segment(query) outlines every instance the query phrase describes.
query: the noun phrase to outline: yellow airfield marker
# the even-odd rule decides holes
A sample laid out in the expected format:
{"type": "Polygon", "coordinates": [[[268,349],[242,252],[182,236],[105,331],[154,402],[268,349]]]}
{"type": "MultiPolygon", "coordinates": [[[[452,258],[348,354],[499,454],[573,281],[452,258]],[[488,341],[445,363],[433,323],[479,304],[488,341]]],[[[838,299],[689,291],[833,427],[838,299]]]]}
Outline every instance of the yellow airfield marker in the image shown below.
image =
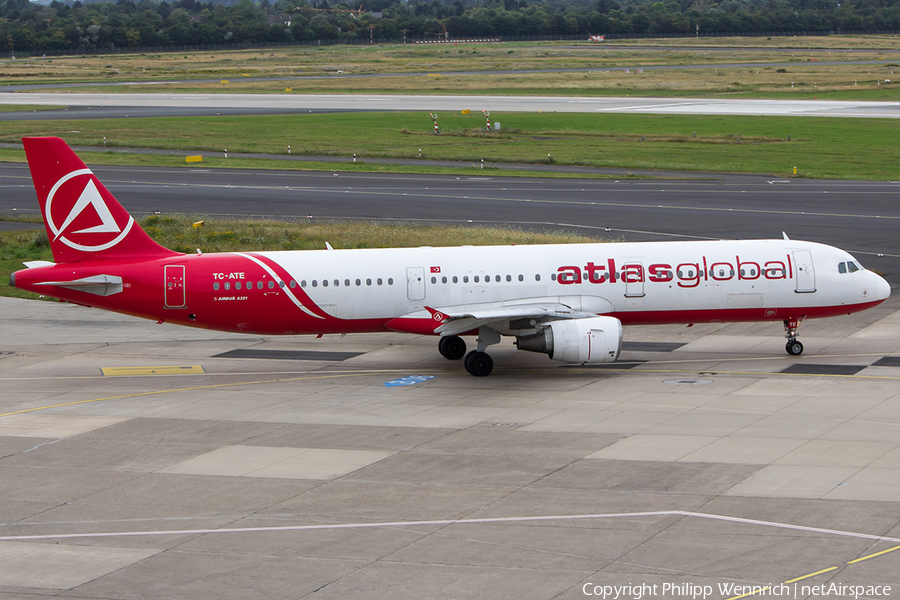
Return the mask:
{"type": "Polygon", "coordinates": [[[167,366],[120,367],[104,367],[100,369],[104,376],[132,376],[155,375],[167,375],[191,373],[203,374],[205,371],[201,365],[171,365],[167,366]]]}

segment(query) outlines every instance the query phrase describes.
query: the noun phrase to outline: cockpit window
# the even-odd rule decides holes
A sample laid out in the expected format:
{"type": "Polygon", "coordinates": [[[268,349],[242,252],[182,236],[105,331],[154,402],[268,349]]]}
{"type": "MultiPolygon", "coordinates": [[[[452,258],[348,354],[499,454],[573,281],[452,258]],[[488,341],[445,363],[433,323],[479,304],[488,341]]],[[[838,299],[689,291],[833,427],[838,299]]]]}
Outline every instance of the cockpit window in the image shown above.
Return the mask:
{"type": "Polygon", "coordinates": [[[846,263],[844,262],[839,263],[838,267],[839,273],[852,273],[857,271],[864,270],[862,266],[858,262],[852,261],[847,261],[846,263]]]}

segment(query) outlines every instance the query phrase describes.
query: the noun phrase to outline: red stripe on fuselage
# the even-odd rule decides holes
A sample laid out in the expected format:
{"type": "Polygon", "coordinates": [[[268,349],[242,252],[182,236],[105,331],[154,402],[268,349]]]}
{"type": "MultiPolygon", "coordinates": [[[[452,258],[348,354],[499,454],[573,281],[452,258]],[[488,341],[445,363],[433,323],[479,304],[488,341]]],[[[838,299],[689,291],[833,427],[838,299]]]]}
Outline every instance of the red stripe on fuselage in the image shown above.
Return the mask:
{"type": "MultiPolygon", "coordinates": [[[[851,305],[779,308],[759,308],[692,310],[672,311],[635,311],[606,313],[600,316],[609,316],[617,318],[625,325],[657,325],[699,323],[758,322],[777,322],[793,319],[809,319],[833,317],[860,312],[881,304],[883,300],[851,305]]],[[[339,329],[326,331],[322,333],[338,332],[352,323],[356,325],[354,332],[363,332],[362,323],[379,324],[378,328],[368,331],[382,331],[386,329],[424,335],[440,335],[433,332],[434,324],[433,320],[425,318],[417,319],[402,319],[380,320],[333,320],[325,325],[339,329]]],[[[306,333],[320,333],[317,329],[306,333]]],[[[475,335],[478,331],[474,331],[470,334],[475,335]]]]}
{"type": "Polygon", "coordinates": [[[615,312],[604,315],[617,318],[625,325],[654,325],[692,323],[737,322],[774,322],[792,319],[809,319],[833,317],[864,311],[884,302],[880,300],[871,302],[849,305],[831,306],[778,307],[727,309],[664,311],[629,311],[615,312]]]}
{"type": "MultiPolygon", "coordinates": [[[[270,258],[253,253],[246,253],[246,255],[260,261],[270,268],[285,284],[284,293],[292,295],[305,307],[315,314],[325,319],[335,318],[320,309],[299,285],[294,288],[289,287],[289,282],[295,279],[278,263],[270,258]]],[[[301,312],[303,310],[298,308],[301,312]]]]}

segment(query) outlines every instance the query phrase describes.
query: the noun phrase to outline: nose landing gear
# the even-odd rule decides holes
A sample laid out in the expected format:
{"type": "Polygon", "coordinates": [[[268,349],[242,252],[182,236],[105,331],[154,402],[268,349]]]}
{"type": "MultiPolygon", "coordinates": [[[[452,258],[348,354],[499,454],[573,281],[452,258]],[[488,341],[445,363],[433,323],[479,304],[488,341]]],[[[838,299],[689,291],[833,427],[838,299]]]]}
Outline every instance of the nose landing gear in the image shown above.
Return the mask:
{"type": "Polygon", "coordinates": [[[788,340],[785,347],[786,351],[789,355],[795,356],[800,355],[803,351],[803,344],[797,340],[797,329],[800,322],[796,319],[791,319],[783,321],[785,336],[788,340]]]}

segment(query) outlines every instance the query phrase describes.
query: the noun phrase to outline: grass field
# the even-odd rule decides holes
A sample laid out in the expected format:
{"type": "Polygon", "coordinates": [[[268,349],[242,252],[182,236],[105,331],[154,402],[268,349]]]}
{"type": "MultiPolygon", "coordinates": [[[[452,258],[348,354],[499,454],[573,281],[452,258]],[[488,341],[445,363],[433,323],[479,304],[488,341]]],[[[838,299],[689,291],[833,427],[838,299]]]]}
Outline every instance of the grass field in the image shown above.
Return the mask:
{"type": "MultiPolygon", "coordinates": [[[[105,92],[153,92],[158,91],[283,93],[287,87],[295,93],[335,92],[396,93],[538,94],[563,93],[574,95],[630,94],[635,95],[736,95],[740,97],[799,97],[818,94],[822,98],[897,99],[900,93],[893,70],[900,76],[900,39],[896,36],[831,36],[803,38],[724,38],[689,40],[638,40],[610,45],[580,42],[441,46],[373,46],[291,47],[260,50],[84,56],[8,61],[0,65],[0,76],[10,83],[97,83],[135,81],[154,85],[104,87],[105,92]],[[511,71],[581,68],[589,73],[544,73],[445,75],[455,71],[511,71]],[[789,67],[730,68],[729,63],[791,63],[789,67]],[[214,79],[207,83],[165,84],[166,79],[193,80],[214,79]],[[397,77],[351,78],[347,75],[402,73],[397,77]],[[709,65],[709,69],[677,70],[686,65],[709,65]],[[672,67],[664,70],[637,70],[649,66],[672,67]],[[608,70],[614,67],[630,67],[629,73],[608,70]],[[255,76],[269,79],[261,82],[247,81],[255,76]],[[276,77],[291,77],[289,81],[272,81],[276,77]],[[859,61],[884,61],[866,66],[859,61]],[[819,62],[845,63],[826,67],[819,62]]],[[[66,91],[96,90],[89,87],[66,91]]]]}
{"type": "MultiPolygon", "coordinates": [[[[307,160],[299,161],[285,161],[266,158],[239,158],[231,154],[226,160],[222,153],[210,154],[204,152],[202,163],[188,163],[180,156],[161,154],[144,154],[131,152],[106,150],[94,152],[78,152],[79,157],[88,165],[172,167],[215,169],[237,169],[346,172],[351,173],[382,173],[472,176],[478,174],[499,177],[535,177],[559,179],[583,178],[590,179],[657,179],[651,175],[635,172],[604,174],[555,172],[543,170],[537,172],[504,168],[504,164],[487,161],[482,165],[480,161],[459,161],[459,166],[439,167],[435,166],[377,163],[360,159],[354,164],[351,159],[339,162],[307,160]]],[[[19,149],[0,149],[0,162],[25,163],[26,159],[24,151],[19,149]]],[[[684,179],[704,177],[685,173],[684,179]]],[[[671,181],[671,175],[664,178],[671,181]]]]}
{"type": "MultiPolygon", "coordinates": [[[[366,78],[307,78],[255,81],[232,79],[209,82],[190,82],[152,85],[124,85],[102,89],[122,93],[235,93],[298,94],[321,93],[501,95],[699,97],[815,99],[886,101],[900,101],[900,67],[861,65],[819,66],[815,63],[800,63],[789,67],[676,69],[647,69],[611,70],[608,64],[587,72],[547,73],[526,73],[487,75],[429,73],[366,78]]],[[[97,87],[84,86],[63,90],[69,92],[97,92],[97,87]]]]}
{"type": "Polygon", "coordinates": [[[52,106],[30,105],[0,104],[0,112],[31,112],[51,110],[66,108],[63,106],[52,106]]]}
{"type": "MultiPolygon", "coordinates": [[[[900,146],[896,142],[900,128],[898,120],[725,116],[640,115],[557,113],[492,113],[491,120],[501,122],[501,132],[483,133],[484,118],[475,107],[472,114],[442,113],[438,116],[442,135],[434,136],[428,113],[408,112],[181,118],[0,122],[0,141],[17,142],[23,135],[56,135],[73,145],[102,146],[104,136],[109,146],[180,149],[222,155],[222,151],[286,154],[289,145],[293,154],[372,157],[413,159],[421,152],[422,158],[454,160],[478,164],[481,159],[499,165],[504,162],[552,163],[620,168],[753,173],[788,176],[796,165],[799,176],[814,178],[880,180],[900,178],[900,146]]],[[[163,157],[172,164],[183,163],[183,157],[163,157]]],[[[325,163],[323,169],[339,169],[340,165],[325,163]]]]}
{"type": "MultiPolygon", "coordinates": [[[[352,248],[483,245],[585,243],[603,240],[561,231],[533,232],[512,228],[454,227],[407,223],[335,222],[289,222],[209,219],[200,215],[151,215],[140,220],[141,225],[150,236],[164,246],[181,252],[194,253],[198,247],[202,252],[324,249],[326,240],[336,249],[352,248]],[[202,228],[192,228],[192,222],[205,221],[202,228]]],[[[34,230],[0,232],[0,278],[6,282],[11,272],[24,268],[21,262],[35,260],[53,260],[46,233],[37,223],[34,230]]],[[[0,296],[35,298],[33,294],[4,285],[0,287],[0,296]]]]}

